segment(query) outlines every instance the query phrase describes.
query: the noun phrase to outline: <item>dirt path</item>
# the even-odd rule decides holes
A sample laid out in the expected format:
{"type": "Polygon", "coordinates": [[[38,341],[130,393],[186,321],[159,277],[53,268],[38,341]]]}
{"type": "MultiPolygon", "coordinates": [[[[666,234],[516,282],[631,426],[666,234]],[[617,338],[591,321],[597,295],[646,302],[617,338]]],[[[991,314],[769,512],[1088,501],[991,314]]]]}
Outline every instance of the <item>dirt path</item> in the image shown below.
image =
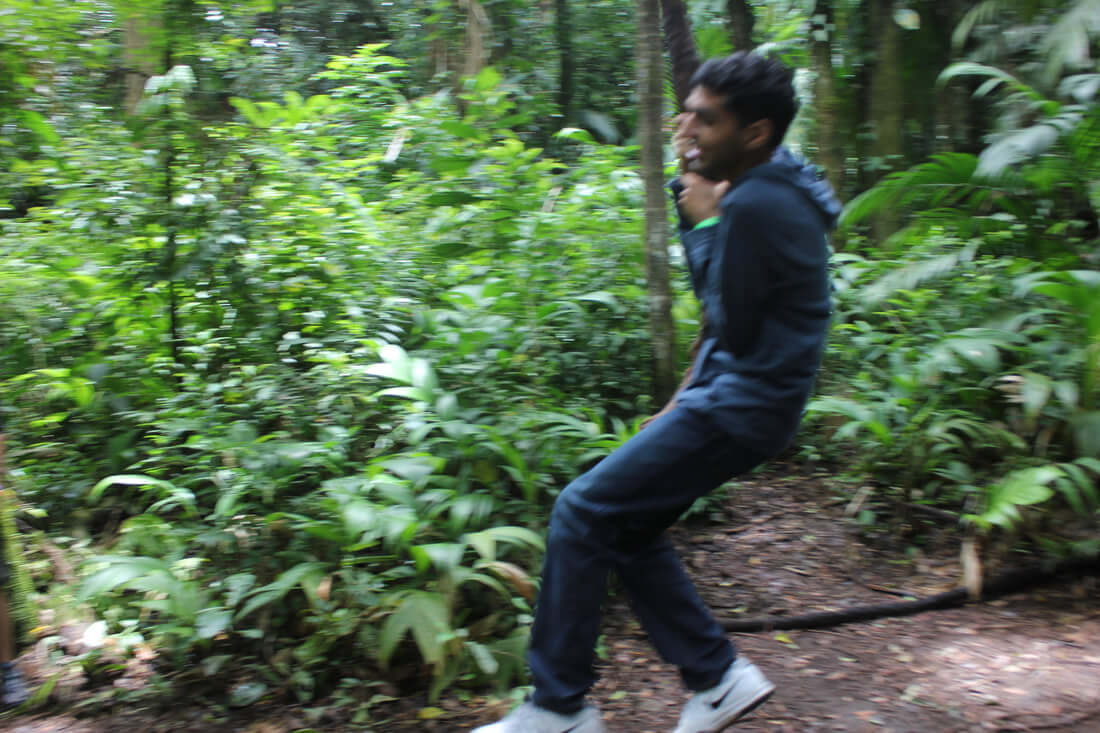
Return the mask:
{"type": "MultiPolygon", "coordinates": [[[[779,688],[771,701],[734,728],[740,731],[801,732],[822,731],[905,733],[992,731],[1100,732],[1100,584],[1093,578],[1013,596],[989,604],[822,630],[736,635],[738,647],[760,665],[779,688]]],[[[768,474],[742,483],[727,502],[721,523],[694,523],[674,531],[677,542],[710,605],[730,617],[801,613],[890,600],[884,589],[925,596],[946,589],[959,577],[954,548],[931,531],[920,553],[907,555],[889,538],[875,551],[843,520],[843,504],[832,497],[827,476],[768,474]]],[[[0,720],[0,729],[23,733],[99,733],[103,731],[241,731],[267,733],[304,729],[320,731],[466,731],[505,712],[508,702],[456,693],[436,704],[443,715],[431,720],[420,719],[424,699],[406,699],[378,709],[373,726],[353,726],[336,718],[308,721],[305,711],[290,707],[253,708],[233,719],[189,705],[82,719],[66,714],[0,720]]],[[[602,677],[593,693],[611,733],[667,733],[673,729],[684,697],[675,670],[659,661],[620,594],[609,599],[600,666],[602,677]]]]}

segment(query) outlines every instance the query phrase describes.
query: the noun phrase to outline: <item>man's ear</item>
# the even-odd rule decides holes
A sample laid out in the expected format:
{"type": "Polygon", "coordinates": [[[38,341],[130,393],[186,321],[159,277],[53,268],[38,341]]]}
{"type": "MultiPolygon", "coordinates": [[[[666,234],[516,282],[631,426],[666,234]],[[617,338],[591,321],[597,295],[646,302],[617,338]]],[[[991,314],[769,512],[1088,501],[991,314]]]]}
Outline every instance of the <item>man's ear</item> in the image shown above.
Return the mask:
{"type": "Polygon", "coordinates": [[[773,121],[767,118],[763,118],[752,123],[745,128],[745,132],[744,139],[746,147],[751,150],[758,150],[762,148],[767,147],[770,143],[774,129],[774,125],[773,121]]]}

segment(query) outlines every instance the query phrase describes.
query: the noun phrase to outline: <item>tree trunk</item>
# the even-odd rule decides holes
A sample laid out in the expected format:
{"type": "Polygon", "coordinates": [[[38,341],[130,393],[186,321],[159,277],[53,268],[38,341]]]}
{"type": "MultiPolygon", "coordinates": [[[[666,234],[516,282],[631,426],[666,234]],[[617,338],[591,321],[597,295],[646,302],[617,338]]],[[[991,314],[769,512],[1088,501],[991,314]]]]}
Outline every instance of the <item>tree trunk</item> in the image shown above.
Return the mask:
{"type": "MultiPolygon", "coordinates": [[[[935,101],[937,111],[934,152],[955,151],[977,153],[983,148],[981,111],[986,109],[985,100],[976,101],[972,95],[979,85],[979,80],[965,77],[956,79],[938,90],[935,101]]],[[[931,10],[930,23],[942,37],[941,59],[935,72],[939,73],[953,60],[952,32],[965,14],[974,4],[965,0],[939,0],[931,10]]]]}
{"type": "Polygon", "coordinates": [[[451,88],[460,114],[465,115],[466,103],[462,96],[463,79],[476,76],[488,62],[491,44],[491,27],[489,15],[478,0],[450,0],[449,7],[450,13],[437,13],[436,20],[430,27],[432,40],[429,49],[429,60],[434,74],[440,75],[451,88]],[[445,16],[441,23],[438,16],[445,16]]]}
{"type": "MultiPolygon", "coordinates": [[[[179,312],[179,297],[176,279],[178,268],[178,245],[177,236],[179,222],[173,208],[176,187],[174,166],[176,161],[176,151],[173,144],[173,136],[169,131],[165,137],[164,153],[164,202],[166,215],[164,223],[167,233],[165,259],[165,270],[167,283],[170,347],[173,366],[178,368],[180,364],[180,350],[181,346],[179,312]]],[[[167,32],[165,45],[163,51],[163,62],[165,69],[170,70],[174,67],[173,46],[173,33],[178,26],[175,22],[174,7],[169,3],[165,5],[163,24],[167,32]]],[[[176,379],[177,387],[182,383],[178,374],[176,379]]]]}
{"type": "Polygon", "coordinates": [[[570,126],[574,124],[574,112],[573,108],[574,90],[574,68],[572,38],[572,23],[569,0],[556,0],[555,34],[557,39],[560,72],[558,102],[559,112],[564,126],[570,126]]]}
{"type": "Polygon", "coordinates": [[[835,78],[832,63],[832,39],[835,31],[832,4],[829,0],[816,0],[811,18],[812,58],[816,79],[814,92],[815,112],[815,139],[818,162],[824,166],[828,179],[838,193],[842,191],[845,156],[838,137],[838,103],[835,78]]]}
{"type": "Polygon", "coordinates": [[[682,109],[684,102],[690,92],[690,78],[698,68],[700,63],[691,28],[683,0],[660,0],[665,42],[671,61],[673,83],[678,109],[682,109]]]}
{"type": "Polygon", "coordinates": [[[658,404],[665,402],[672,394],[677,384],[674,323],[672,317],[668,257],[669,230],[666,194],[664,190],[662,112],[665,67],[661,42],[659,0],[639,0],[637,67],[640,104],[639,135],[641,143],[642,171],[645,188],[645,238],[647,278],[653,351],[654,395],[658,404]]]}
{"type": "MultiPolygon", "coordinates": [[[[903,93],[901,74],[901,30],[893,16],[894,0],[872,0],[872,29],[875,47],[875,60],[871,75],[869,114],[874,132],[871,154],[878,167],[874,177],[878,179],[901,165],[900,157],[903,153],[903,93]]],[[[875,239],[880,243],[897,229],[899,220],[896,212],[886,212],[876,218],[874,226],[875,239]]]]}
{"type": "Polygon", "coordinates": [[[738,51],[749,51],[753,49],[752,34],[755,19],[751,5],[745,0],[727,0],[727,21],[734,49],[738,51]]]}
{"type": "Polygon", "coordinates": [[[491,32],[489,16],[478,0],[461,0],[461,5],[466,11],[466,23],[464,57],[464,62],[461,72],[463,78],[475,77],[487,65],[491,40],[491,32]]]}
{"type": "Polygon", "coordinates": [[[126,87],[124,105],[128,114],[134,114],[143,96],[146,82],[157,73],[157,54],[151,43],[150,36],[156,32],[160,17],[158,13],[143,14],[136,12],[125,19],[123,27],[123,57],[126,70],[126,87]]]}

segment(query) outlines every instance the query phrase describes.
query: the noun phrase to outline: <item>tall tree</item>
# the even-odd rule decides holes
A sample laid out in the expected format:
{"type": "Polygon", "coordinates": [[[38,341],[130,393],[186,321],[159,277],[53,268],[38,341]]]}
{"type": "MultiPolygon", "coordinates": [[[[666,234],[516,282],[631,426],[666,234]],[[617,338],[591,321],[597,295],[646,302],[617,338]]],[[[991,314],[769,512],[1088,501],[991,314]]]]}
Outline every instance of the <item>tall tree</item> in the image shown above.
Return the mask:
{"type": "Polygon", "coordinates": [[[146,82],[158,71],[159,60],[151,50],[150,37],[150,30],[160,19],[159,14],[147,16],[135,13],[125,19],[123,30],[123,55],[126,71],[125,109],[128,113],[133,114],[142,98],[146,82]]]}
{"type": "Polygon", "coordinates": [[[639,137],[641,142],[642,170],[645,188],[645,225],[646,265],[653,350],[654,394],[659,404],[671,397],[677,382],[676,373],[675,333],[671,310],[668,257],[669,234],[666,192],[664,188],[662,119],[664,94],[665,65],[661,40],[659,0],[638,0],[638,33],[637,70],[640,105],[639,118],[639,137]]]}
{"type": "Polygon", "coordinates": [[[842,190],[845,157],[837,135],[838,125],[839,101],[837,97],[835,73],[832,62],[832,45],[835,28],[831,0],[816,0],[811,17],[812,58],[816,79],[814,92],[815,110],[815,139],[818,161],[825,167],[827,176],[836,191],[842,190]]]}
{"type": "Polygon", "coordinates": [[[434,73],[446,76],[456,91],[461,90],[461,79],[477,75],[488,62],[491,44],[489,16],[478,0],[453,0],[440,8],[446,11],[434,14],[435,22],[432,28],[432,38],[430,53],[434,73]]]}
{"type": "MultiPolygon", "coordinates": [[[[873,128],[873,141],[871,147],[871,154],[877,166],[875,177],[879,177],[900,165],[903,149],[904,97],[902,83],[902,44],[901,29],[894,17],[894,0],[871,0],[871,30],[873,39],[875,64],[871,74],[869,97],[869,118],[873,128]]],[[[874,226],[876,238],[880,241],[897,229],[897,217],[888,212],[877,218],[874,226]]]]}
{"type": "Polygon", "coordinates": [[[673,83],[678,105],[681,109],[690,91],[690,79],[700,63],[685,5],[683,0],[661,0],[661,11],[665,41],[671,59],[673,83]]]}
{"type": "Polygon", "coordinates": [[[734,49],[747,51],[753,49],[752,35],[755,19],[751,5],[745,0],[727,0],[727,21],[734,49]]]}
{"type": "Polygon", "coordinates": [[[460,7],[465,10],[466,22],[465,43],[463,57],[464,61],[461,73],[463,77],[471,77],[476,75],[484,68],[488,61],[491,42],[490,31],[490,19],[484,8],[478,0],[459,0],[460,7]]]}
{"type": "Polygon", "coordinates": [[[572,38],[572,23],[569,0],[556,0],[555,34],[557,42],[559,55],[559,82],[558,107],[564,125],[568,126],[573,124],[574,114],[573,104],[574,96],[574,64],[572,38]]]}

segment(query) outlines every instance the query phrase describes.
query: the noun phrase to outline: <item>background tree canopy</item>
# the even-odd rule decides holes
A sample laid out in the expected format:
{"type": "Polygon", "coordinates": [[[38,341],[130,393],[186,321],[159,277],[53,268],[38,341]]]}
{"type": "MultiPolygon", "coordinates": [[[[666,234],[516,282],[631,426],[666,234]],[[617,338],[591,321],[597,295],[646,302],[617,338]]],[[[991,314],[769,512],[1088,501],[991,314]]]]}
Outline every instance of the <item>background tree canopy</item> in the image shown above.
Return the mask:
{"type": "MultiPolygon", "coordinates": [[[[556,490],[636,431],[638,420],[656,409],[653,338],[683,365],[698,319],[674,241],[655,240],[671,269],[670,328],[650,336],[654,269],[647,276],[638,108],[646,101],[669,126],[677,104],[672,65],[664,86],[639,87],[636,64],[658,31],[633,0],[335,0],[218,2],[214,0],[6,0],[0,18],[0,407],[11,442],[11,475],[31,537],[48,538],[82,561],[80,589],[65,590],[41,570],[31,600],[63,609],[77,594],[124,644],[149,641],[181,667],[200,660],[215,674],[262,666],[266,682],[238,691],[242,704],[277,684],[304,702],[353,679],[430,679],[432,695],[457,682],[506,688],[519,680],[543,523],[556,490]]],[[[1031,552],[1097,554],[1100,459],[1100,277],[1097,0],[661,2],[669,48],[707,57],[750,46],[794,65],[803,107],[788,142],[819,163],[849,205],[834,244],[835,327],[817,395],[790,459],[846,467],[873,488],[857,519],[867,530],[898,531],[897,518],[918,505],[953,513],[966,533],[1013,532],[1031,552]]],[[[674,173],[669,150],[651,158],[650,180],[674,173]]]]}

